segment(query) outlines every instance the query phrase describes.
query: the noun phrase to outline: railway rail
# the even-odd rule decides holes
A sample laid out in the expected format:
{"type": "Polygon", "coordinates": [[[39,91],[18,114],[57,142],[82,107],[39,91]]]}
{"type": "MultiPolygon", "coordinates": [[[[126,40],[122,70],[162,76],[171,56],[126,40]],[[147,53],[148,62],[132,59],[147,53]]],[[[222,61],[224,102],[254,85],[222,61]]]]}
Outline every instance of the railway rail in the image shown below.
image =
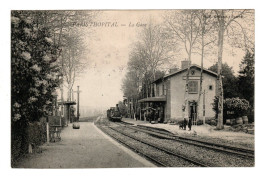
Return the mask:
{"type": "Polygon", "coordinates": [[[100,126],[98,127],[106,134],[114,139],[120,143],[124,145],[133,151],[136,152],[142,156],[143,156],[154,163],[156,165],[160,167],[167,167],[167,165],[159,161],[153,157],[152,157],[149,155],[139,150],[135,147],[131,146],[133,145],[128,144],[124,141],[119,138],[115,137],[115,136],[110,134],[107,130],[103,129],[105,128],[100,126]]]}
{"type": "Polygon", "coordinates": [[[174,134],[168,131],[163,129],[150,127],[137,125],[138,126],[133,126],[132,124],[121,122],[117,122],[114,124],[116,124],[120,126],[126,126],[128,128],[134,129],[140,131],[148,133],[152,135],[156,135],[155,136],[167,139],[170,137],[174,137],[177,135],[175,134],[174,134]]]}
{"type": "MultiPolygon", "coordinates": [[[[119,130],[114,127],[112,127],[108,126],[107,128],[114,131],[115,132],[135,141],[137,141],[143,145],[142,149],[146,147],[144,146],[148,146],[153,148],[153,150],[158,150],[156,151],[162,152],[168,155],[166,158],[173,157],[178,158],[186,162],[190,163],[190,166],[204,167],[208,167],[210,166],[202,162],[194,160],[195,159],[189,158],[187,157],[161,147],[162,146],[156,145],[151,143],[137,138],[124,132],[119,130]]],[[[101,130],[105,131],[104,132],[112,137],[121,143],[122,143],[131,149],[135,151],[136,151],[150,160],[157,165],[161,167],[169,167],[171,166],[170,163],[164,161],[164,162],[159,160],[161,160],[160,156],[159,158],[151,156],[152,155],[143,152],[132,146],[128,144],[124,141],[108,133],[104,130],[104,127],[101,127],[101,130]]]]}
{"type": "Polygon", "coordinates": [[[123,125],[127,128],[128,128],[142,132],[146,133],[155,137],[163,139],[167,139],[176,141],[192,145],[209,149],[221,152],[224,152],[229,154],[238,155],[241,157],[248,158],[254,158],[254,150],[246,148],[235,147],[235,146],[219,144],[215,143],[187,137],[183,137],[172,133],[162,129],[163,130],[161,130],[157,128],[142,126],[139,125],[135,126],[126,125],[126,123],[122,123],[118,122],[117,124],[119,125],[123,125]]]}

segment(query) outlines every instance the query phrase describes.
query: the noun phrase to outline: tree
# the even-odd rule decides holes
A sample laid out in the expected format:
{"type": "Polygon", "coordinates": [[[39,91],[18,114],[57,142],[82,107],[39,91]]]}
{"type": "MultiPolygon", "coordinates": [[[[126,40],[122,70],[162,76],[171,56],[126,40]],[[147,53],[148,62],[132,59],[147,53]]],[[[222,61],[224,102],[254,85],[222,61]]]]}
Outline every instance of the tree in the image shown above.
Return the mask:
{"type": "Polygon", "coordinates": [[[200,31],[200,25],[199,21],[197,17],[197,11],[195,10],[180,10],[176,11],[170,11],[166,14],[165,18],[166,26],[165,31],[170,35],[172,35],[172,38],[176,40],[184,50],[188,57],[188,67],[186,77],[186,82],[184,92],[184,103],[182,108],[184,113],[183,112],[184,117],[188,118],[188,102],[187,104],[188,98],[188,88],[189,76],[191,59],[193,51],[198,39],[200,31]]]}
{"type": "Polygon", "coordinates": [[[124,79],[123,80],[122,88],[124,95],[125,96],[132,99],[132,98],[137,99],[138,97],[139,91],[139,87],[138,85],[139,79],[136,73],[137,72],[129,71],[128,71],[124,79]]]}
{"type": "MultiPolygon", "coordinates": [[[[234,74],[233,68],[231,67],[226,63],[225,63],[223,64],[222,65],[223,86],[223,94],[224,98],[229,98],[238,97],[239,95],[238,84],[238,80],[236,76],[234,74]]],[[[208,68],[208,69],[216,73],[218,68],[218,64],[217,63],[208,68]]]]}
{"type": "Polygon", "coordinates": [[[143,29],[140,34],[141,38],[140,43],[142,49],[143,47],[144,54],[144,58],[146,61],[147,70],[152,73],[151,81],[155,80],[155,75],[156,71],[166,64],[169,63],[174,56],[173,51],[175,46],[173,41],[167,39],[167,35],[164,31],[162,27],[159,25],[154,25],[151,21],[148,25],[148,27],[143,29]]]}
{"type": "Polygon", "coordinates": [[[63,44],[62,48],[61,59],[60,58],[59,63],[61,66],[61,71],[66,83],[65,85],[68,89],[68,100],[71,100],[72,89],[76,78],[81,73],[86,69],[88,61],[86,57],[87,53],[85,52],[86,48],[86,46],[84,42],[84,36],[83,36],[76,30],[70,29],[66,35],[64,36],[62,40],[64,44],[63,44]]]}
{"type": "Polygon", "coordinates": [[[222,60],[223,48],[225,32],[228,31],[228,27],[230,27],[232,31],[232,24],[239,24],[239,25],[242,29],[242,31],[244,35],[242,24],[237,21],[237,19],[242,19],[243,15],[246,15],[247,10],[214,10],[216,17],[218,33],[218,71],[217,69],[218,76],[218,80],[217,87],[218,85],[217,92],[217,98],[219,102],[218,105],[219,108],[218,113],[218,120],[217,129],[222,129],[224,128],[223,123],[223,99],[224,101],[223,94],[222,73],[222,60]]]}
{"type": "Polygon", "coordinates": [[[54,44],[61,46],[64,44],[62,40],[63,38],[70,29],[74,29],[77,28],[78,32],[81,32],[79,27],[83,26],[92,21],[99,12],[97,11],[76,10],[46,10],[42,11],[40,10],[38,11],[23,11],[23,13],[28,13],[32,14],[32,18],[38,26],[42,26],[46,27],[50,29],[51,34],[54,44]]]}
{"type": "Polygon", "coordinates": [[[119,100],[118,105],[121,115],[125,117],[127,114],[127,108],[125,104],[121,101],[120,102],[119,100]]]}
{"type": "Polygon", "coordinates": [[[255,57],[254,52],[254,48],[252,49],[247,51],[246,55],[245,56],[240,65],[240,69],[238,79],[238,85],[239,89],[240,97],[245,99],[249,101],[251,108],[251,113],[252,117],[249,119],[253,121],[254,117],[254,85],[255,73],[254,63],[255,57]]]}
{"type": "Polygon", "coordinates": [[[12,11],[11,14],[11,108],[12,147],[19,144],[21,149],[21,153],[26,151],[28,139],[28,135],[26,131],[29,123],[30,122],[38,121],[42,117],[49,113],[52,109],[52,104],[55,90],[59,85],[60,81],[58,75],[57,59],[59,55],[59,49],[53,42],[51,38],[50,29],[43,26],[39,26],[32,20],[30,12],[16,11],[12,11]]]}
{"type": "Polygon", "coordinates": [[[158,71],[170,61],[173,55],[170,46],[173,46],[171,42],[167,39],[163,30],[159,25],[155,25],[150,22],[149,25],[140,32],[140,40],[134,44],[129,56],[128,68],[128,72],[123,82],[122,89],[126,97],[132,102],[134,109],[134,113],[136,113],[137,105],[137,101],[140,97],[139,93],[142,92],[144,97],[148,97],[153,95],[153,90],[151,84],[156,78],[158,71]]]}
{"type": "MultiPolygon", "coordinates": [[[[80,27],[85,26],[92,21],[99,12],[95,11],[91,11],[79,10],[75,11],[69,10],[54,10],[52,11],[32,11],[32,19],[36,22],[37,26],[41,26],[48,27],[51,33],[51,37],[55,45],[59,46],[61,50],[59,59],[58,61],[60,65],[60,73],[62,76],[62,80],[64,80],[68,89],[68,100],[71,100],[72,87],[73,87],[76,78],[87,68],[86,66],[88,61],[86,56],[87,54],[86,49],[87,51],[86,40],[86,29],[90,29],[84,27],[84,32],[80,27]]],[[[62,98],[63,100],[63,83],[61,87],[62,98]]],[[[90,30],[87,31],[90,32],[90,30]]]]}
{"type": "MultiPolygon", "coordinates": [[[[135,80],[137,85],[136,85],[138,89],[142,86],[143,82],[144,82],[148,81],[144,79],[146,74],[149,72],[149,63],[147,59],[147,54],[144,46],[139,42],[136,42],[134,46],[129,55],[129,60],[127,65],[128,71],[129,69],[129,74],[135,75],[136,80],[135,80]]],[[[147,95],[148,97],[148,94],[147,95]]]]}
{"type": "MultiPolygon", "coordinates": [[[[200,50],[199,54],[201,57],[201,66],[200,81],[200,85],[197,103],[199,109],[200,101],[202,93],[203,82],[204,56],[207,55],[207,49],[208,47],[211,51],[212,49],[212,44],[214,44],[215,39],[215,35],[213,35],[215,31],[215,29],[214,20],[211,18],[210,17],[212,13],[212,10],[197,10],[196,13],[197,11],[196,15],[199,20],[200,25],[199,32],[199,36],[198,49],[200,50]]],[[[197,114],[198,118],[200,116],[199,112],[200,112],[198,109],[197,114]]]]}

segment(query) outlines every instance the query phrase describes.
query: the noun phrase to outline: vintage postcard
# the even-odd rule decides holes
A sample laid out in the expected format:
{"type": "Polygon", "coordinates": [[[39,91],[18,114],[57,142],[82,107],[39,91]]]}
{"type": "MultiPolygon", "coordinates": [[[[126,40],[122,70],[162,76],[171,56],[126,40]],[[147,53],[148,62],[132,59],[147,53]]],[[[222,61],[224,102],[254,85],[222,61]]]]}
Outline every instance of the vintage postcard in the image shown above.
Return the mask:
{"type": "Polygon", "coordinates": [[[254,96],[255,78],[255,9],[212,9],[158,10],[10,10],[11,40],[11,143],[11,168],[118,168],[193,167],[255,167],[255,100],[254,96]]]}

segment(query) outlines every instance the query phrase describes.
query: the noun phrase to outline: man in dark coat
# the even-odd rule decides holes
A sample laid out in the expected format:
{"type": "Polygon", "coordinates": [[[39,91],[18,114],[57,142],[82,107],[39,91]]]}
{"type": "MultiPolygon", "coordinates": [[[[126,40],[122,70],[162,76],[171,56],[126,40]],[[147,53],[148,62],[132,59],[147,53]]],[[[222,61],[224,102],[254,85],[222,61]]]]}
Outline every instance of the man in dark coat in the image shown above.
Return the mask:
{"type": "Polygon", "coordinates": [[[192,119],[190,118],[189,117],[188,124],[189,132],[191,129],[192,123],[192,119]]]}
{"type": "Polygon", "coordinates": [[[183,129],[186,130],[187,122],[186,118],[184,118],[183,125],[183,129]]]}

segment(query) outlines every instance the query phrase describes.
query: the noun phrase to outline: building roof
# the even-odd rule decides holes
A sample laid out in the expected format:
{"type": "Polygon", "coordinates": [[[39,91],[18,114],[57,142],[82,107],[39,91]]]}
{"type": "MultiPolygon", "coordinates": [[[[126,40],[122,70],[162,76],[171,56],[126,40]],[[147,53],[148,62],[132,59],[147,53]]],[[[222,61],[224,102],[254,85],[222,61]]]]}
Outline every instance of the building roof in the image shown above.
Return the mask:
{"type": "MultiPolygon", "coordinates": [[[[187,70],[189,68],[184,68],[186,69],[181,69],[177,71],[164,76],[164,77],[159,78],[152,83],[155,83],[160,82],[164,79],[166,79],[170,77],[174,76],[187,70]]],[[[214,72],[207,69],[203,68],[203,72],[207,73],[213,76],[217,77],[217,73],[214,72]]],[[[195,64],[193,64],[189,67],[192,68],[196,68],[200,70],[201,68],[201,67],[195,64]]]]}
{"type": "Polygon", "coordinates": [[[142,99],[138,101],[139,103],[146,102],[165,102],[166,100],[166,96],[159,96],[157,97],[150,97],[142,99]]]}

